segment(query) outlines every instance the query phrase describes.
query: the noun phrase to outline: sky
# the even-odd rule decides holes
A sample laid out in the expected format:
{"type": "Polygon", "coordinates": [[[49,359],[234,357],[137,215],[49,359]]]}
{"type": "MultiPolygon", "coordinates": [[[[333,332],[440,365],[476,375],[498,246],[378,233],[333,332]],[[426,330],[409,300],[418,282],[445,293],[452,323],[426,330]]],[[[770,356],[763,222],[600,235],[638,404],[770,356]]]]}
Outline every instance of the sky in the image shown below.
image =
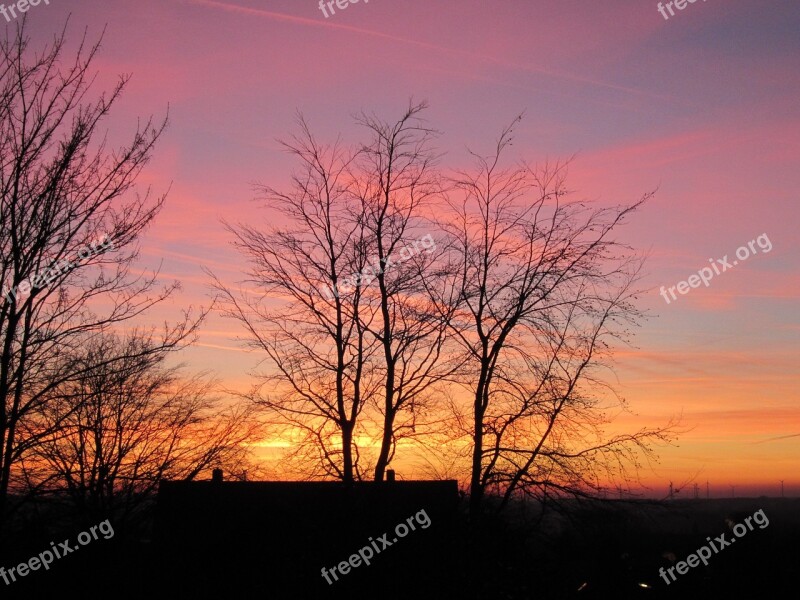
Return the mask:
{"type": "MultiPolygon", "coordinates": [[[[669,483],[708,486],[712,496],[778,494],[783,479],[787,495],[800,495],[800,232],[800,4],[783,0],[711,0],[689,4],[665,20],[654,1],[516,0],[362,0],[325,16],[315,0],[52,0],[27,10],[27,25],[33,44],[43,44],[66,25],[69,47],[74,48],[85,30],[90,41],[105,31],[97,61],[95,91],[107,90],[122,73],[132,75],[127,90],[105,123],[112,141],[130,138],[139,119],[169,115],[169,126],[138,183],[168,195],[165,208],[141,241],[142,269],[160,267],[164,280],[179,279],[183,290],[147,318],[153,322],[176,317],[185,306],[209,304],[207,268],[229,283],[243,279],[242,262],[220,220],[270,223],[270,213],[253,201],[256,182],[286,187],[293,165],[276,141],[295,132],[295,115],[302,112],[319,138],[353,140],[358,133],[351,116],[362,110],[395,119],[412,99],[428,101],[427,120],[443,134],[438,142],[449,165],[466,166],[466,147],[488,150],[501,129],[524,111],[514,142],[514,154],[533,163],[573,157],[568,183],[575,196],[605,205],[631,202],[654,190],[656,196],[623,228],[622,238],[648,256],[640,306],[652,315],[637,331],[633,344],[616,352],[615,383],[634,414],[620,414],[615,428],[654,426],[680,414],[685,431],[674,446],[659,449],[660,462],[644,465],[640,477],[652,494],[663,496],[669,483]],[[731,266],[703,285],[669,297],[669,288],[725,258],[731,266]]],[[[246,389],[258,358],[242,349],[238,325],[213,314],[202,329],[198,344],[180,357],[193,371],[210,370],[230,388],[246,389]]]]}

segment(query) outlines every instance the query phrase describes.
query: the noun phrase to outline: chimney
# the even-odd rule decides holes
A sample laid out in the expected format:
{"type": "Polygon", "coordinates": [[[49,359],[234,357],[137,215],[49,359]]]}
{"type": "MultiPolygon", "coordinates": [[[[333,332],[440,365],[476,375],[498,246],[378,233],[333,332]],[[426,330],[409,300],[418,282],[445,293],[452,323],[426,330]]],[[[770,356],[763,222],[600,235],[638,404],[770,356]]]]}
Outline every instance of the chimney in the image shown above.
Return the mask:
{"type": "Polygon", "coordinates": [[[388,469],[386,472],[386,481],[390,483],[396,482],[395,481],[395,471],[392,469],[388,469]]]}
{"type": "Polygon", "coordinates": [[[223,470],[220,468],[215,468],[212,472],[212,482],[215,484],[219,484],[223,482],[223,470]]]}

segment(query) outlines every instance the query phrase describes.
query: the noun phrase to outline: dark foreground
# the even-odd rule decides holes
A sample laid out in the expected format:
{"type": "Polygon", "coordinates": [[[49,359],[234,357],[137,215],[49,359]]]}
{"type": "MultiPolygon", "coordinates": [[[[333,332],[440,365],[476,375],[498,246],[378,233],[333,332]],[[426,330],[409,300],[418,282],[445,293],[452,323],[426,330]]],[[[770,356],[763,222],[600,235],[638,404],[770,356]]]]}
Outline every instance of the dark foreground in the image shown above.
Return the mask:
{"type": "MultiPolygon", "coordinates": [[[[800,499],[754,499],[675,501],[667,503],[627,502],[565,503],[565,513],[541,512],[539,505],[516,506],[511,513],[470,524],[453,482],[427,482],[398,488],[364,486],[354,491],[327,484],[309,484],[298,492],[288,484],[228,484],[214,489],[209,482],[187,489],[179,486],[164,493],[146,528],[117,523],[113,537],[97,536],[85,545],[72,541],[73,550],[44,569],[39,565],[8,585],[0,578],[2,598],[43,598],[67,593],[85,598],[437,598],[512,599],[737,598],[798,597],[797,566],[800,562],[800,499]],[[676,565],[723,535],[727,544],[717,541],[709,559],[679,573],[676,565]],[[739,538],[730,527],[750,517],[750,527],[739,538]],[[658,574],[671,568],[675,578],[658,574]]],[[[92,522],[49,518],[46,513],[28,517],[24,530],[4,537],[1,564],[7,571],[91,527],[92,522]]]]}

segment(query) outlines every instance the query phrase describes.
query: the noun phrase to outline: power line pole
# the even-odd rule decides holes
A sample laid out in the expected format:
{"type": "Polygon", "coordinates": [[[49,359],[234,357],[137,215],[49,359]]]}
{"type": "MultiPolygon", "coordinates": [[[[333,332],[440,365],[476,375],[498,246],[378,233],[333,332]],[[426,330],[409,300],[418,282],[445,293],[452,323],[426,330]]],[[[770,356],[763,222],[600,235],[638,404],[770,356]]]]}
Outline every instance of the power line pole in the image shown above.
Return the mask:
{"type": "Polygon", "coordinates": [[[737,486],[731,485],[732,498],[735,498],[735,487],[737,486]]]}
{"type": "Polygon", "coordinates": [[[784,480],[780,480],[781,486],[781,498],[784,498],[784,480]]]}
{"type": "Polygon", "coordinates": [[[706,496],[707,500],[710,499],[710,493],[709,482],[707,479],[706,486],[706,496]]]}
{"type": "Polygon", "coordinates": [[[694,499],[699,499],[699,485],[696,483],[694,483],[694,499]]]}

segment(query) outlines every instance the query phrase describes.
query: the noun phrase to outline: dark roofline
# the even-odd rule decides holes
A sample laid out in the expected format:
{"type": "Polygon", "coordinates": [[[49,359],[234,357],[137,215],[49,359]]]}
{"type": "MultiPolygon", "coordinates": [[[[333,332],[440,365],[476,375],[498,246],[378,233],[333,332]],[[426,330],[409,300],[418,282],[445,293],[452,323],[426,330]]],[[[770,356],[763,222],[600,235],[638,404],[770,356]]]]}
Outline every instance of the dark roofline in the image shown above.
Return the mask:
{"type": "Polygon", "coordinates": [[[389,482],[364,481],[347,484],[341,481],[225,481],[221,482],[209,480],[194,481],[176,480],[162,480],[158,488],[180,488],[214,486],[289,489],[335,489],[371,487],[424,488],[453,488],[457,490],[458,486],[457,480],[408,480],[389,482]]]}

